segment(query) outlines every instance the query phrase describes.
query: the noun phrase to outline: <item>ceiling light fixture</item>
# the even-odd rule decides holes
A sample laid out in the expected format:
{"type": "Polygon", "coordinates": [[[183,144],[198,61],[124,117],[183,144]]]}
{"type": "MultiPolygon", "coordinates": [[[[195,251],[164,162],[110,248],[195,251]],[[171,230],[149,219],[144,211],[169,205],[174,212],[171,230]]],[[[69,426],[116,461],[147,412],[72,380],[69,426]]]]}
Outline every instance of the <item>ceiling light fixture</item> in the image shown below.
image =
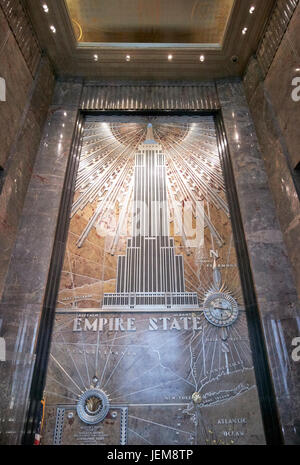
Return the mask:
{"type": "Polygon", "coordinates": [[[98,61],[99,58],[97,54],[94,54],[94,61],[98,61]]]}
{"type": "Polygon", "coordinates": [[[242,34],[245,35],[248,29],[247,27],[244,27],[242,31],[242,34]]]}
{"type": "Polygon", "coordinates": [[[255,10],[255,6],[251,6],[249,12],[251,14],[253,14],[255,10]]]}
{"type": "Polygon", "coordinates": [[[171,61],[173,58],[172,54],[169,54],[168,56],[168,60],[171,61]]]}
{"type": "Polygon", "coordinates": [[[130,55],[126,55],[126,58],[125,58],[127,62],[129,62],[131,58],[130,55]]]}
{"type": "Polygon", "coordinates": [[[52,24],[50,27],[50,30],[54,33],[56,33],[56,29],[52,24]]]}
{"type": "Polygon", "coordinates": [[[200,62],[204,62],[205,60],[205,56],[204,55],[200,55],[200,62]]]}
{"type": "Polygon", "coordinates": [[[49,11],[49,10],[48,6],[45,2],[42,6],[45,13],[48,13],[49,11]]]}

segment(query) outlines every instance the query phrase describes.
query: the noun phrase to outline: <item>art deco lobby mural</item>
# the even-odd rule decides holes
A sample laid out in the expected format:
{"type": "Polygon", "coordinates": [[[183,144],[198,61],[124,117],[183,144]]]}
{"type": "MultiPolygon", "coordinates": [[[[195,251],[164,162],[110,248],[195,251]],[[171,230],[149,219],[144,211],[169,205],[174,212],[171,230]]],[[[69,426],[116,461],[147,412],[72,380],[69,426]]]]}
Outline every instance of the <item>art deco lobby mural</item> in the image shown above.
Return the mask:
{"type": "Polygon", "coordinates": [[[124,444],[134,445],[261,444],[265,442],[233,236],[223,177],[219,157],[213,116],[193,118],[112,118],[90,117],[86,120],[64,263],[62,271],[45,393],[46,404],[43,437],[43,444],[124,444]]]}

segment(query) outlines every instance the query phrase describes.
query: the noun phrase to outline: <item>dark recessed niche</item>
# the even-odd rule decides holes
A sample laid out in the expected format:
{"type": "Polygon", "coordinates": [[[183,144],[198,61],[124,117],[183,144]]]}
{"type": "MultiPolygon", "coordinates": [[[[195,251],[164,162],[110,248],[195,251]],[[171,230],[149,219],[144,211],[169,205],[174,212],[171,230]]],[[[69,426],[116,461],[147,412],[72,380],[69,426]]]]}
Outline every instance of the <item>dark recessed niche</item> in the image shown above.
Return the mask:
{"type": "Polygon", "coordinates": [[[293,176],[296,188],[296,189],[300,200],[300,161],[295,167],[293,171],[294,171],[293,176]]]}

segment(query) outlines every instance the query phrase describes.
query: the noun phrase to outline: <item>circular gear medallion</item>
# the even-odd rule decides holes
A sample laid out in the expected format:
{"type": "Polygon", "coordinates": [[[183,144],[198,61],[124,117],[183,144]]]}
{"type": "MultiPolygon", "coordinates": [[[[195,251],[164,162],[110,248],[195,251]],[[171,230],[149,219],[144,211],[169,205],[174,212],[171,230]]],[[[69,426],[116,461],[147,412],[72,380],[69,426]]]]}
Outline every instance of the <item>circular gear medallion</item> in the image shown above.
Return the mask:
{"type": "Polygon", "coordinates": [[[98,423],[102,421],[107,416],[110,406],[109,400],[106,394],[102,390],[96,389],[90,389],[83,393],[80,397],[77,404],[77,413],[80,419],[85,423],[89,425],[93,425],[98,423]]]}
{"type": "Polygon", "coordinates": [[[215,293],[206,298],[204,305],[204,316],[209,322],[215,326],[220,327],[226,327],[231,325],[237,320],[238,316],[238,307],[237,303],[235,299],[229,295],[224,293],[215,293]]]}

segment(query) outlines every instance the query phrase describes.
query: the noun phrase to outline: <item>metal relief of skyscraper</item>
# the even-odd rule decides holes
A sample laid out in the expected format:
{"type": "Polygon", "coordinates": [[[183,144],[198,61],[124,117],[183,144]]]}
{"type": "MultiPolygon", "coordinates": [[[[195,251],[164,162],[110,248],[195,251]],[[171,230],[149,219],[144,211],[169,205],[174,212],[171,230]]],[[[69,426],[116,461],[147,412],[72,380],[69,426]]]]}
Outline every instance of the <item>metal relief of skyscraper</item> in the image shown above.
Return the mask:
{"type": "Polygon", "coordinates": [[[185,292],[184,268],[183,255],[175,255],[174,239],[169,237],[169,229],[165,158],[161,145],[154,140],[152,125],[148,124],[146,141],[139,146],[135,157],[132,237],[127,240],[127,247],[126,256],[118,256],[116,293],[105,293],[103,300],[103,309],[148,308],[158,307],[169,308],[180,307],[184,308],[198,307],[198,294],[185,292]]]}

